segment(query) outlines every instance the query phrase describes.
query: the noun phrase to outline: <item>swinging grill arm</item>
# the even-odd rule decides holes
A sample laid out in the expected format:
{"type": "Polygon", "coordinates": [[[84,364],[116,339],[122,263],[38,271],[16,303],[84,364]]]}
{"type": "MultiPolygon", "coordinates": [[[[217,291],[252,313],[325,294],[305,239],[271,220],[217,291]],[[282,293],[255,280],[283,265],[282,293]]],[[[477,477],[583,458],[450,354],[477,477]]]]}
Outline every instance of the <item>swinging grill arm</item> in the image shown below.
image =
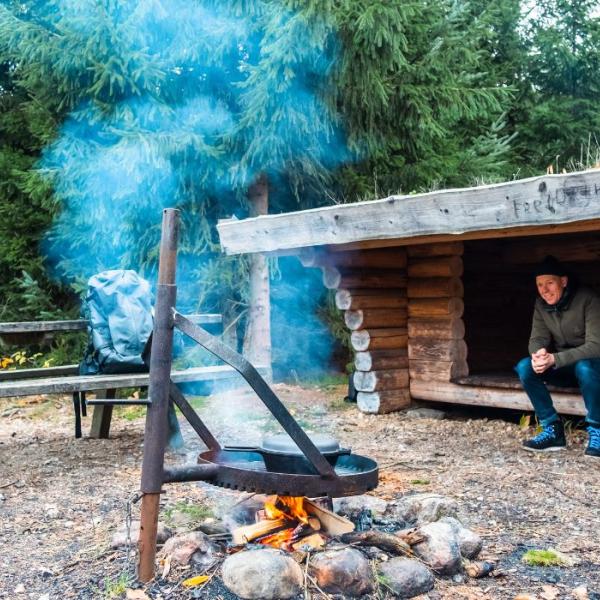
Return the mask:
{"type": "Polygon", "coordinates": [[[252,364],[242,356],[200,327],[173,309],[173,324],[186,335],[239,372],[256,393],[271,413],[296,444],[316,470],[320,476],[327,478],[336,477],[334,469],[317,448],[252,364]]]}

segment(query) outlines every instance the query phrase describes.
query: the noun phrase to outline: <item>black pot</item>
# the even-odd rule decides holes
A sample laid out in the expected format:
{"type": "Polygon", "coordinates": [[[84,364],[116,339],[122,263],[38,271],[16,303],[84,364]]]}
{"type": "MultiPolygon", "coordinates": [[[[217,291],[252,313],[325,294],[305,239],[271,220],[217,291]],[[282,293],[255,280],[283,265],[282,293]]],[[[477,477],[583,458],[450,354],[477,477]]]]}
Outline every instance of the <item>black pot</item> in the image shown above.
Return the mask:
{"type": "MultiPolygon", "coordinates": [[[[295,474],[316,474],[316,470],[288,434],[279,434],[264,438],[261,447],[249,447],[227,446],[226,449],[235,450],[243,450],[258,453],[263,457],[267,471],[273,472],[295,474]]],[[[313,443],[330,464],[335,467],[339,456],[351,454],[351,449],[341,448],[338,441],[326,434],[310,434],[309,437],[313,443]]]]}

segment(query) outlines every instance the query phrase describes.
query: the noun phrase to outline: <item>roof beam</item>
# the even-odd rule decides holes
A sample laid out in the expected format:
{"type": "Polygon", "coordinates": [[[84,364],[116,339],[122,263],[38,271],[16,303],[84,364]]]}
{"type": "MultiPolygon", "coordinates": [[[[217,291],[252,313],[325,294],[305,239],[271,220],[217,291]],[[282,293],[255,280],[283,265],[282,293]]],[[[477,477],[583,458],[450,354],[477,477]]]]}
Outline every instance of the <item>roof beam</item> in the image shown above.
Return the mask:
{"type": "Polygon", "coordinates": [[[332,246],[347,245],[372,247],[406,243],[416,243],[444,239],[476,239],[481,231],[481,238],[496,234],[522,235],[558,232],[567,224],[573,224],[566,229],[578,230],[577,223],[581,222],[581,229],[597,229],[600,216],[600,169],[583,172],[544,176],[471,188],[443,190],[416,195],[394,196],[379,200],[331,206],[296,212],[262,216],[243,220],[231,219],[218,222],[218,229],[223,250],[228,254],[264,252],[276,252],[280,254],[295,254],[301,248],[326,245],[332,246]]]}

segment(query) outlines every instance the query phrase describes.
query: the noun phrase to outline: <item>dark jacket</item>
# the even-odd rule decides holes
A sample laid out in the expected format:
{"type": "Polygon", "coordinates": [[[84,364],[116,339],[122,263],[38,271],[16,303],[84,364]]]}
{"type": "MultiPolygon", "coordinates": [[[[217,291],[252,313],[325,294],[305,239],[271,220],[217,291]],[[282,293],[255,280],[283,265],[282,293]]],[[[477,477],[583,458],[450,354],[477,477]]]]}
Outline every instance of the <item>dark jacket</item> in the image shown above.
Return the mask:
{"type": "Polygon", "coordinates": [[[588,288],[580,287],[573,291],[567,292],[568,287],[563,294],[568,293],[555,306],[549,305],[542,299],[538,298],[535,304],[532,327],[529,343],[529,349],[530,355],[543,347],[554,353],[556,369],[568,365],[582,359],[593,358],[600,358],[600,296],[588,288]]]}

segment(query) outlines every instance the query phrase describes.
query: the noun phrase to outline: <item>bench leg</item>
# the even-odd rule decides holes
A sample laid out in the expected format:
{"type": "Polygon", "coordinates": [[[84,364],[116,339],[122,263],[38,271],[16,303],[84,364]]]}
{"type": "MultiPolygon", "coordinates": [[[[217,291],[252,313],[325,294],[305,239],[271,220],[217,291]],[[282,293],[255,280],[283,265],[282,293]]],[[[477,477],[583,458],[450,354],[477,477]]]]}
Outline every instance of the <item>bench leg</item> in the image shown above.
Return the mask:
{"type": "MultiPolygon", "coordinates": [[[[90,438],[99,439],[107,439],[109,436],[111,422],[113,409],[113,405],[98,405],[94,407],[90,432],[90,438]]],[[[117,391],[113,389],[108,389],[106,392],[106,399],[114,399],[117,391]]]]}
{"type": "Polygon", "coordinates": [[[72,397],[75,416],[75,438],[79,439],[82,437],[81,420],[81,401],[79,392],[73,392],[72,397]]]}

